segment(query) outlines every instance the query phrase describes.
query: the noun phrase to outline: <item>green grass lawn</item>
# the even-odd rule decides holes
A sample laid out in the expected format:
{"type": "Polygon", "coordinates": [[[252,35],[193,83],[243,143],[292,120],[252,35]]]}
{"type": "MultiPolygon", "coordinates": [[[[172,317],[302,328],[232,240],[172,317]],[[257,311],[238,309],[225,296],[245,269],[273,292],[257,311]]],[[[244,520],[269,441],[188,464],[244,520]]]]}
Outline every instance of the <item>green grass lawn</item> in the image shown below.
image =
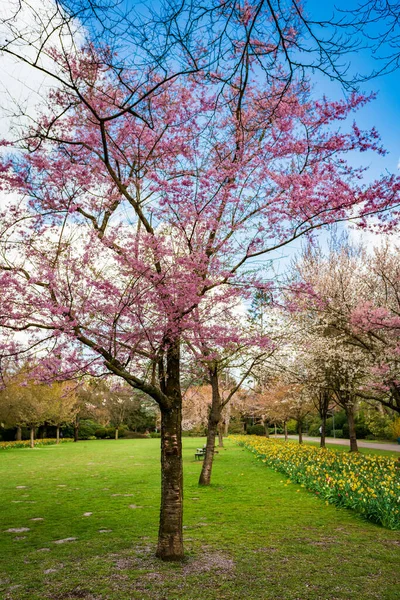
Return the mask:
{"type": "Polygon", "coordinates": [[[400,534],[364,521],[350,511],[327,505],[295,484],[287,485],[282,475],[267,468],[248,451],[227,442],[216,458],[211,488],[199,488],[197,484],[201,463],[194,461],[194,450],[204,441],[187,437],[184,441],[185,473],[185,542],[187,558],[184,564],[164,564],[154,558],[159,513],[159,440],[104,440],[31,449],[6,450],[0,454],[1,505],[0,518],[0,554],[2,562],[0,577],[0,600],[86,599],[91,600],[340,600],[398,600],[400,585],[400,534]],[[26,528],[30,531],[6,532],[10,528],[26,528]],[[57,543],[68,538],[74,540],[57,543]]]}

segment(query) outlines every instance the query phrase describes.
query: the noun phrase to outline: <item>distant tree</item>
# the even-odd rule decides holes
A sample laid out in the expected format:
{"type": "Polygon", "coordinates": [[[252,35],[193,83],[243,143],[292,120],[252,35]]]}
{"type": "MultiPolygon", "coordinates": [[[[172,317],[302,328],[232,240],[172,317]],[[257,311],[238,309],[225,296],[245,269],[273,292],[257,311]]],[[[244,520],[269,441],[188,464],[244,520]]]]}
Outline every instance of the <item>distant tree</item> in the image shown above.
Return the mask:
{"type": "Polygon", "coordinates": [[[46,421],[56,426],[56,434],[57,444],[59,443],[60,437],[60,427],[65,424],[70,424],[74,422],[79,411],[79,406],[78,397],[75,390],[76,386],[72,383],[64,382],[57,383],[57,382],[47,386],[48,400],[48,411],[46,417],[46,421]]]}

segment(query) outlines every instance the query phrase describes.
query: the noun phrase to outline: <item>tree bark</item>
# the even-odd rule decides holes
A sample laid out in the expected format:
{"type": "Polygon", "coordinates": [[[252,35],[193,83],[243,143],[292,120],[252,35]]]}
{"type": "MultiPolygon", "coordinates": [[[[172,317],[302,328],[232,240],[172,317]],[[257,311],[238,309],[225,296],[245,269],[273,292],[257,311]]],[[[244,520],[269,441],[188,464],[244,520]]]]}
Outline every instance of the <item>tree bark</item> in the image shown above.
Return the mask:
{"type": "Polygon", "coordinates": [[[115,430],[115,440],[118,440],[118,427],[116,427],[115,430]]]}
{"type": "Polygon", "coordinates": [[[184,559],[183,538],[183,480],[181,426],[182,414],[182,398],[180,384],[180,355],[179,342],[175,342],[167,351],[167,367],[165,392],[170,401],[170,408],[160,406],[161,410],[161,497],[160,520],[157,551],[155,555],[165,561],[180,561],[184,559]]]}
{"type": "Polygon", "coordinates": [[[216,367],[209,370],[212,392],[212,402],[208,419],[208,425],[206,449],[199,481],[199,485],[205,486],[210,485],[215,447],[215,438],[218,432],[218,427],[221,417],[221,413],[222,411],[217,368],[216,367]]]}
{"type": "Polygon", "coordinates": [[[78,442],[79,438],[79,417],[77,416],[75,421],[74,424],[74,442],[78,442]]]}
{"type": "Polygon", "coordinates": [[[56,443],[59,444],[60,442],[60,427],[61,426],[57,425],[56,430],[56,443]]]}
{"type": "Polygon", "coordinates": [[[224,424],[222,423],[221,422],[218,428],[218,445],[219,447],[223,447],[224,446],[223,441],[223,436],[224,424]]]}
{"type": "Polygon", "coordinates": [[[289,440],[288,439],[288,436],[287,423],[288,422],[284,421],[284,429],[285,441],[289,440]]]}
{"type": "Polygon", "coordinates": [[[321,427],[320,442],[320,446],[321,448],[325,448],[326,446],[326,414],[324,418],[323,416],[321,427]]]}
{"type": "Polygon", "coordinates": [[[277,435],[277,426],[275,422],[274,424],[274,434],[276,438],[277,435]]]}
{"type": "Polygon", "coordinates": [[[321,423],[320,446],[321,448],[325,448],[326,444],[325,437],[326,439],[326,424],[327,414],[329,406],[330,397],[328,391],[325,389],[319,392],[319,404],[318,408],[322,423],[321,423]]]}
{"type": "Polygon", "coordinates": [[[268,438],[269,438],[269,422],[267,420],[263,420],[263,423],[265,431],[265,437],[268,438]]]}
{"type": "Polygon", "coordinates": [[[345,409],[346,414],[349,428],[350,446],[350,452],[358,452],[358,447],[355,428],[354,411],[354,404],[348,404],[345,409]]]}
{"type": "Polygon", "coordinates": [[[16,441],[21,441],[22,439],[22,428],[19,426],[17,426],[16,436],[15,437],[16,441]]]}
{"type": "Polygon", "coordinates": [[[298,423],[298,428],[299,444],[302,444],[303,442],[302,428],[303,424],[301,420],[299,420],[298,423]]]}
{"type": "Polygon", "coordinates": [[[230,418],[231,411],[231,407],[230,402],[226,405],[226,416],[224,426],[224,433],[225,437],[228,436],[229,432],[230,418]]]}
{"type": "Polygon", "coordinates": [[[30,447],[33,448],[35,447],[34,439],[35,433],[35,429],[36,428],[32,427],[30,429],[30,447]]]}

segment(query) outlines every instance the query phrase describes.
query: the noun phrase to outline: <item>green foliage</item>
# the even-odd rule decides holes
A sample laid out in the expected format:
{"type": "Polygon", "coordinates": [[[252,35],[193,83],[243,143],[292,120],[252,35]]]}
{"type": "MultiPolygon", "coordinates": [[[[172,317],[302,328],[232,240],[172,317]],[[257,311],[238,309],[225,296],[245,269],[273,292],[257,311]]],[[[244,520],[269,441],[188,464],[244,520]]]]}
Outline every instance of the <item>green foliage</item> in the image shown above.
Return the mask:
{"type": "Polygon", "coordinates": [[[96,436],[96,431],[103,429],[99,424],[92,420],[87,419],[85,420],[81,420],[79,426],[79,439],[83,440],[87,439],[91,436],[96,436]]]}
{"type": "Polygon", "coordinates": [[[94,432],[94,436],[97,438],[102,439],[106,438],[107,434],[107,431],[105,427],[98,429],[94,432]]]}
{"type": "Polygon", "coordinates": [[[231,419],[229,424],[228,431],[229,434],[242,434],[243,432],[243,422],[238,420],[232,419],[231,419]]]}
{"type": "MultiPolygon", "coordinates": [[[[362,421],[355,421],[355,430],[357,439],[365,439],[367,435],[371,433],[367,425],[362,421]]],[[[349,438],[349,428],[348,423],[344,423],[343,426],[342,430],[343,434],[343,437],[347,439],[349,438]]]]}
{"type": "Polygon", "coordinates": [[[255,424],[255,425],[247,427],[247,434],[250,435],[265,436],[265,429],[263,425],[259,424],[255,424]]]}
{"type": "Polygon", "coordinates": [[[387,414],[383,414],[378,411],[371,411],[366,417],[366,419],[370,433],[376,438],[381,439],[393,439],[393,433],[392,429],[393,425],[393,418],[387,414]]]}
{"type": "Polygon", "coordinates": [[[336,430],[335,428],[335,437],[338,438],[344,438],[344,436],[343,429],[338,429],[336,430]]]}
{"type": "Polygon", "coordinates": [[[159,432],[150,432],[150,437],[153,438],[161,438],[161,433],[159,432]]]}
{"type": "Polygon", "coordinates": [[[296,420],[292,419],[290,419],[287,424],[287,431],[289,435],[293,435],[297,433],[297,424],[296,420]]]}

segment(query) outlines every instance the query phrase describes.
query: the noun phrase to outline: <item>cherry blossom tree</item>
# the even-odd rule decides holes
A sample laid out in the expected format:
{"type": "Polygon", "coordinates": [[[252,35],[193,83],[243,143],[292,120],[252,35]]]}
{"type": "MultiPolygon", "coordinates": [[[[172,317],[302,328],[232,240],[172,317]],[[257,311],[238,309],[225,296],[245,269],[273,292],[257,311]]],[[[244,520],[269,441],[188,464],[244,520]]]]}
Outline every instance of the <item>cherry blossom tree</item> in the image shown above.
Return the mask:
{"type": "Polygon", "coordinates": [[[141,81],[139,70],[125,71],[132,87],[123,84],[110,64],[110,50],[86,44],[79,51],[48,49],[48,57],[57,63],[57,86],[50,91],[45,106],[17,144],[4,143],[12,152],[1,159],[2,188],[15,194],[1,214],[1,285],[6,291],[0,300],[0,320],[3,331],[2,356],[9,357],[20,353],[47,352],[47,373],[71,377],[79,373],[112,373],[153,398],[161,406],[162,492],[158,556],[169,561],[182,558],[181,344],[198,326],[197,311],[216,300],[229,307],[233,296],[248,298],[253,289],[266,289],[265,275],[251,262],[327,224],[353,217],[364,223],[369,214],[381,214],[398,204],[399,183],[394,176],[386,176],[365,186],[360,180],[362,170],[351,167],[344,157],[352,150],[381,150],[376,131],[361,132],[355,125],[346,133],[334,127],[368,100],[354,94],[346,102],[313,101],[306,82],[275,81],[263,88],[248,64],[246,94],[237,96],[229,87],[221,92],[224,102],[216,102],[215,90],[200,73],[181,81],[160,79],[158,73],[147,71],[141,95],[134,91],[141,81]]]}

